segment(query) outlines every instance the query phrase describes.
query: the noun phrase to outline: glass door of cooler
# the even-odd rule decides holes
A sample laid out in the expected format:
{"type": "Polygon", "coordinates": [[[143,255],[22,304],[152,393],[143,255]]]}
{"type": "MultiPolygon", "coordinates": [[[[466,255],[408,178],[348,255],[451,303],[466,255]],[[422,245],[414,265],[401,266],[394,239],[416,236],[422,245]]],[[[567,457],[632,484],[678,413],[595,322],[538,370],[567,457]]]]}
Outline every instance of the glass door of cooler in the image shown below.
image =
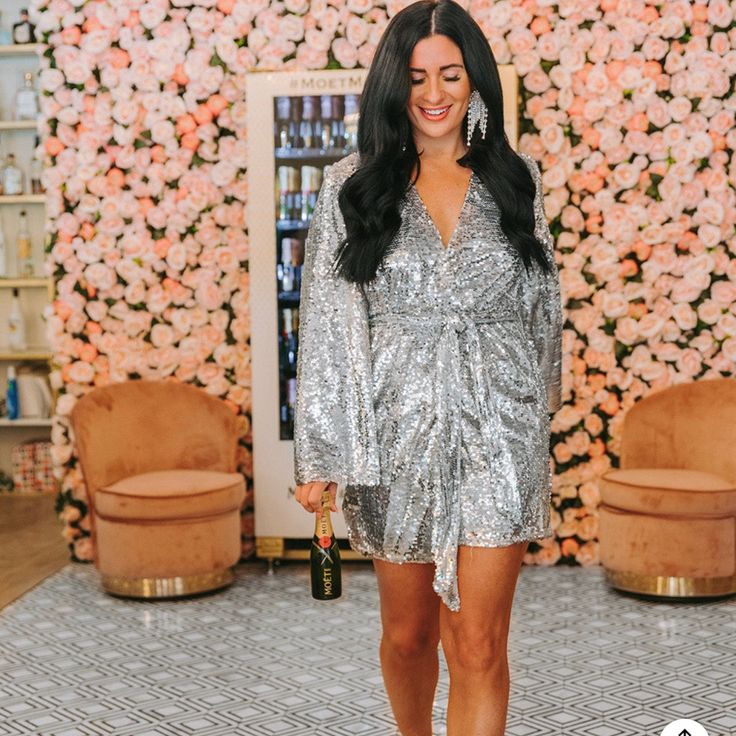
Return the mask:
{"type": "MultiPolygon", "coordinates": [[[[256,540],[311,538],[313,519],[294,501],[293,432],[298,344],[298,317],[302,266],[307,232],[321,183],[323,168],[357,149],[358,107],[366,70],[336,70],[307,72],[256,72],[248,76],[246,92],[249,160],[248,167],[248,204],[247,221],[250,247],[251,349],[253,384],[253,436],[256,540]]],[[[337,537],[346,537],[340,513],[333,516],[337,537]]],[[[265,549],[270,544],[263,540],[260,548],[265,549]]]]}

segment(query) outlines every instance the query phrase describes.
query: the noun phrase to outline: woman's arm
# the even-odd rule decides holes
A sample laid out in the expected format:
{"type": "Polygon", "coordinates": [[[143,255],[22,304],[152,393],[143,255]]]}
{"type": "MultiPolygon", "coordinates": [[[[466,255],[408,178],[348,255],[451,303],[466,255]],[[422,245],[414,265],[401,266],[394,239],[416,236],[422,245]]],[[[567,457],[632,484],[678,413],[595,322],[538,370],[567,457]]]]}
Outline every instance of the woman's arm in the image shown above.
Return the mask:
{"type": "Polygon", "coordinates": [[[374,419],[367,302],[361,286],[336,276],[331,269],[339,243],[345,236],[345,227],[337,199],[340,187],[347,175],[348,165],[340,162],[326,168],[305,244],[305,260],[303,264],[298,336],[297,385],[294,431],[294,467],[296,484],[318,481],[332,481],[338,483],[338,498],[346,484],[377,485],[380,479],[379,460],[374,419]]]}
{"type": "Polygon", "coordinates": [[[561,356],[563,319],[559,275],[554,257],[554,243],[545,214],[541,176],[537,162],[530,155],[520,154],[527,164],[534,180],[536,189],[534,202],[535,222],[535,236],[544,245],[545,251],[552,265],[550,273],[544,273],[538,263],[534,262],[530,270],[530,287],[524,295],[527,324],[536,349],[539,367],[546,387],[549,411],[553,413],[561,408],[561,356]]]}

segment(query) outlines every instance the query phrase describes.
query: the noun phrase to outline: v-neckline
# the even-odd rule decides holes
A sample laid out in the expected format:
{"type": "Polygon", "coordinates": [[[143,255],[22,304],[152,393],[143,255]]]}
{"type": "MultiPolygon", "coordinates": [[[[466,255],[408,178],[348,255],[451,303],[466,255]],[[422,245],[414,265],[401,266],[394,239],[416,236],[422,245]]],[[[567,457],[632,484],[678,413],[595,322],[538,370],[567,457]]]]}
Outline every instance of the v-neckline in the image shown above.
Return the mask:
{"type": "Polygon", "coordinates": [[[443,241],[441,234],[435,222],[429,212],[413,181],[409,184],[419,203],[421,209],[427,220],[432,226],[443,250],[446,251],[450,248],[456,236],[464,214],[470,195],[475,175],[475,171],[471,170],[471,174],[467,186],[464,198],[454,227],[446,245],[443,241]]]}

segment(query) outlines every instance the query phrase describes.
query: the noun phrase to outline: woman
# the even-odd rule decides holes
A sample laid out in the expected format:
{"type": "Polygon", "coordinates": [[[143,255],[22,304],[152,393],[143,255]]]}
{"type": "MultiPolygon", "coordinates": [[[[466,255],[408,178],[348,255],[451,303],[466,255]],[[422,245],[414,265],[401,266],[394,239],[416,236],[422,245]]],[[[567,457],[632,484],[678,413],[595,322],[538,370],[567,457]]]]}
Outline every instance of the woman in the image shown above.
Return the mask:
{"type": "Polygon", "coordinates": [[[358,151],[328,167],[308,235],[301,296],[295,435],[296,500],[308,511],[319,513],[322,491],[329,489],[333,512],[341,504],[352,547],[372,556],[378,581],[383,629],[380,653],[385,685],[402,736],[430,736],[440,640],[450,673],[448,736],[502,736],[510,688],[506,650],[512,598],[527,542],[550,535],[549,413],[560,407],[561,303],[551,235],[545,219],[539,170],[532,158],[512,151],[503,130],[501,85],[493,56],[481,29],[454,0],[420,0],[398,13],[388,25],[377,48],[361,99],[358,151]]]}

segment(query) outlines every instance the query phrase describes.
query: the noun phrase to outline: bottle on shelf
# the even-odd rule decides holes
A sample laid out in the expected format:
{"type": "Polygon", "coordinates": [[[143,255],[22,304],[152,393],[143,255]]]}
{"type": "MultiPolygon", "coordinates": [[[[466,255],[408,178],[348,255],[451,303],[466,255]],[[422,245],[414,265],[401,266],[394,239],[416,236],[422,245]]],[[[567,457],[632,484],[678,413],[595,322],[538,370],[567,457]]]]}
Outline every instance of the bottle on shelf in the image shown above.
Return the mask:
{"type": "Polygon", "coordinates": [[[34,276],[31,239],[27,221],[26,211],[22,210],[20,213],[16,245],[18,277],[29,278],[34,276]]]}
{"type": "Polygon", "coordinates": [[[301,206],[300,219],[306,222],[310,220],[313,213],[322,179],[322,169],[314,166],[305,165],[301,167],[301,190],[300,194],[301,206]]]}
{"type": "Polygon", "coordinates": [[[289,147],[289,133],[290,111],[290,98],[285,96],[280,96],[275,98],[275,104],[276,110],[274,127],[275,127],[274,135],[276,148],[285,148],[289,147]]]}
{"type": "Polygon", "coordinates": [[[329,95],[322,95],[320,98],[320,111],[321,111],[319,131],[321,135],[321,140],[320,145],[322,150],[328,150],[333,147],[332,140],[332,122],[331,118],[332,112],[332,97],[329,95]]]}
{"type": "Polygon", "coordinates": [[[16,92],[15,101],[15,116],[16,120],[33,120],[37,119],[39,113],[37,92],[34,85],[33,77],[33,73],[29,71],[24,73],[24,79],[23,83],[16,92]]]}
{"type": "Polygon", "coordinates": [[[25,7],[20,10],[20,20],[13,25],[12,33],[13,43],[18,44],[36,43],[35,31],[35,27],[30,21],[28,11],[25,7]]]}
{"type": "Polygon", "coordinates": [[[282,165],[278,167],[277,173],[278,179],[278,204],[277,202],[278,212],[277,219],[282,221],[290,219],[290,213],[293,207],[293,196],[289,189],[290,178],[289,171],[290,167],[282,165]]]}
{"type": "Polygon", "coordinates": [[[301,289],[301,277],[304,258],[304,241],[298,238],[293,238],[291,246],[291,260],[293,272],[293,279],[294,281],[293,290],[299,292],[301,289]]]}
{"type": "Polygon", "coordinates": [[[317,98],[310,96],[306,96],[302,98],[302,112],[300,126],[300,137],[305,148],[311,149],[319,147],[315,134],[315,122],[317,114],[317,98]]]}
{"type": "Polygon", "coordinates": [[[297,360],[297,352],[298,346],[297,342],[298,328],[297,322],[298,318],[298,314],[296,309],[286,308],[282,310],[282,332],[280,337],[281,349],[281,368],[284,374],[288,377],[293,377],[296,375],[297,360]]]}
{"type": "Polygon", "coordinates": [[[291,166],[293,167],[289,167],[289,189],[292,194],[292,207],[290,219],[296,220],[300,220],[301,216],[301,196],[300,173],[300,168],[291,166]]]}
{"type": "Polygon", "coordinates": [[[290,100],[290,115],[288,141],[288,148],[300,149],[304,146],[304,142],[301,136],[300,131],[302,115],[302,97],[292,97],[290,100]]]}
{"type": "Polygon", "coordinates": [[[341,597],[341,561],[338,544],[332,527],[330,513],[330,493],[326,488],[322,496],[322,505],[321,514],[316,518],[314,534],[310,554],[310,573],[312,597],[318,600],[332,600],[341,597]]]}
{"type": "Polygon", "coordinates": [[[36,136],[34,146],[34,154],[31,161],[30,168],[30,176],[31,194],[41,194],[45,193],[42,177],[43,173],[43,163],[41,159],[38,155],[40,142],[39,136],[36,136]]]}
{"type": "Polygon", "coordinates": [[[12,152],[7,154],[5,165],[2,170],[3,190],[3,195],[19,195],[23,193],[23,174],[21,170],[17,165],[15,161],[15,156],[12,152]]]}
{"type": "Polygon", "coordinates": [[[334,148],[342,149],[345,145],[344,99],[342,95],[335,95],[331,97],[331,104],[332,108],[331,115],[332,123],[331,136],[331,143],[334,148]]]}
{"type": "Polygon", "coordinates": [[[2,219],[0,215],[0,278],[6,277],[8,276],[7,261],[7,250],[2,219]]]}
{"type": "Polygon", "coordinates": [[[6,404],[7,418],[13,420],[18,418],[20,413],[19,408],[17,382],[15,366],[11,364],[7,369],[6,404]]]}
{"type": "Polygon", "coordinates": [[[277,170],[278,188],[277,219],[281,221],[288,220],[299,220],[301,212],[300,172],[299,168],[291,166],[279,166],[277,170]]]}
{"type": "Polygon", "coordinates": [[[14,288],[8,320],[8,344],[10,349],[14,351],[23,351],[27,349],[25,323],[20,305],[19,294],[18,288],[14,288]]]}
{"type": "Polygon", "coordinates": [[[279,282],[279,290],[289,292],[295,290],[294,277],[294,273],[292,263],[292,252],[293,244],[296,239],[286,237],[281,240],[281,260],[277,267],[277,275],[279,282]]]}

